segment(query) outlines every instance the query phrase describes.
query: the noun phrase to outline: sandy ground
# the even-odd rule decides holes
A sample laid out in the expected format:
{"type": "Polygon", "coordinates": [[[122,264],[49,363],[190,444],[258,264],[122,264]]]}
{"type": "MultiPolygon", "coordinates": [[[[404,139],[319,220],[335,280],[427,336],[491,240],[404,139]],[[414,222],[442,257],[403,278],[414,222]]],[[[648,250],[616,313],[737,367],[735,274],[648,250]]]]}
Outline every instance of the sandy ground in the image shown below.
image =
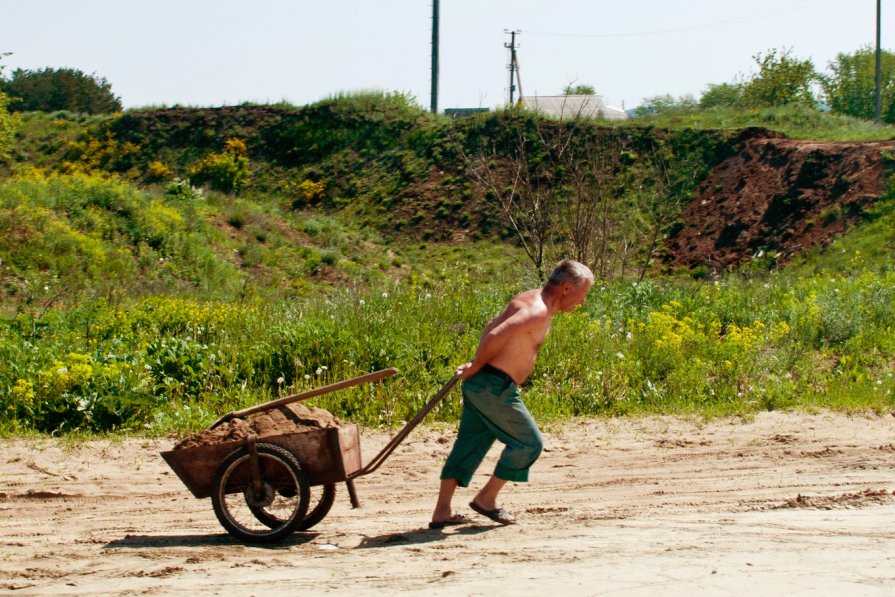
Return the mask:
{"type": "MultiPolygon", "coordinates": [[[[519,524],[501,528],[476,515],[473,524],[436,531],[427,530],[440,466],[453,439],[453,430],[418,429],[379,470],[356,481],[363,508],[352,510],[343,484],[332,512],[309,533],[297,533],[273,548],[245,545],[227,536],[215,517],[210,500],[194,498],[158,455],[174,441],[119,441],[1,440],[0,458],[0,593],[19,595],[201,595],[394,594],[424,592],[428,594],[611,595],[893,595],[895,587],[895,417],[763,413],[751,421],[696,422],[679,419],[577,421],[545,432],[547,448],[527,484],[508,485],[503,495],[505,506],[519,518],[519,524]]],[[[390,434],[364,429],[361,442],[366,462],[391,438],[390,434]]],[[[468,514],[474,487],[457,492],[456,508],[468,514]]],[[[497,454],[495,447],[473,484],[484,483],[497,454]]]]}

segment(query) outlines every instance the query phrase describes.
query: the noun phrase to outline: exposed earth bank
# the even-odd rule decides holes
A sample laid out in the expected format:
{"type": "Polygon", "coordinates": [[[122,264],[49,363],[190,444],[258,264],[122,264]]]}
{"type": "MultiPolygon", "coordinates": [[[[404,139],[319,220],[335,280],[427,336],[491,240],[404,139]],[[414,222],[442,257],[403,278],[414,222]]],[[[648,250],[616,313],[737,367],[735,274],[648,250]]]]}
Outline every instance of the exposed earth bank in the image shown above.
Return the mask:
{"type": "Polygon", "coordinates": [[[782,263],[797,254],[816,245],[824,245],[861,218],[884,191],[886,168],[891,169],[895,142],[822,142],[793,140],[763,129],[746,129],[740,135],[741,149],[713,169],[681,216],[682,225],[667,239],[665,260],[673,265],[690,267],[701,266],[717,269],[739,266],[761,252],[779,254],[777,262],[782,263]]]}
{"type": "MultiPolygon", "coordinates": [[[[503,504],[519,518],[516,526],[498,527],[465,507],[492,468],[498,452],[494,448],[469,489],[459,489],[455,507],[473,518],[471,523],[436,531],[427,529],[440,469],[455,430],[417,429],[378,471],[356,481],[363,508],[353,511],[342,485],[331,513],[316,527],[272,547],[245,546],[223,532],[208,501],[195,499],[159,457],[175,440],[78,441],[51,439],[4,439],[0,445],[0,591],[15,595],[139,595],[382,594],[410,593],[483,595],[487,594],[646,595],[790,594],[890,595],[895,576],[895,417],[830,414],[759,413],[753,421],[690,421],[678,418],[584,420],[545,430],[546,451],[535,466],[530,484],[507,485],[503,504]]],[[[361,443],[366,463],[393,436],[388,433],[364,429],[361,443]]]]}

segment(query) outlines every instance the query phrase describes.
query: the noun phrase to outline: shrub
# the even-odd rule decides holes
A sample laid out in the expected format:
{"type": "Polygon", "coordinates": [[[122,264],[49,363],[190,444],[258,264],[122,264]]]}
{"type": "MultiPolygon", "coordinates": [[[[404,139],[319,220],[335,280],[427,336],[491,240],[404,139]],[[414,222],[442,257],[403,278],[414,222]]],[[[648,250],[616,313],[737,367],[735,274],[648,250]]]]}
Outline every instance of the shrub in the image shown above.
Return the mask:
{"type": "Polygon", "coordinates": [[[306,179],[297,185],[298,191],[301,198],[306,203],[315,203],[321,200],[325,194],[325,183],[322,181],[314,181],[306,179]]]}
{"type": "Polygon", "coordinates": [[[190,183],[198,186],[207,185],[212,189],[227,193],[238,193],[247,180],[249,173],[249,161],[245,153],[245,143],[237,139],[228,139],[225,143],[225,150],[220,153],[211,153],[188,170],[190,183]]]}
{"type": "Polygon", "coordinates": [[[13,146],[15,128],[13,119],[7,111],[8,101],[8,97],[0,91],[0,162],[4,161],[8,156],[13,146]]]}
{"type": "Polygon", "coordinates": [[[170,177],[172,173],[171,169],[161,162],[159,161],[151,161],[147,168],[147,176],[149,180],[158,181],[166,179],[170,177]]]}
{"type": "Polygon", "coordinates": [[[166,187],[165,192],[165,196],[174,199],[192,200],[191,201],[202,199],[203,197],[202,188],[194,187],[186,180],[175,180],[166,187]]]}

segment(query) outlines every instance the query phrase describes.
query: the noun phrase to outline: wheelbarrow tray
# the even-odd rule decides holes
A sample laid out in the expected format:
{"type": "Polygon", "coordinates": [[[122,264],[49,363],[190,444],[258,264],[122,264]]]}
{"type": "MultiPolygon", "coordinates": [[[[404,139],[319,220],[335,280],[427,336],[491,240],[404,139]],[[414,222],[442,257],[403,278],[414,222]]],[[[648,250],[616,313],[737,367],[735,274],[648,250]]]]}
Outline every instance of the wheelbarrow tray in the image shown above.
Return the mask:
{"type": "MultiPolygon", "coordinates": [[[[258,437],[257,442],[277,445],[289,451],[297,458],[311,485],[329,484],[344,481],[362,468],[358,427],[355,423],[342,426],[287,434],[258,437]]],[[[234,440],[221,443],[167,451],[160,454],[196,498],[205,498],[211,495],[214,480],[218,469],[227,456],[245,444],[245,440],[234,440]]]]}

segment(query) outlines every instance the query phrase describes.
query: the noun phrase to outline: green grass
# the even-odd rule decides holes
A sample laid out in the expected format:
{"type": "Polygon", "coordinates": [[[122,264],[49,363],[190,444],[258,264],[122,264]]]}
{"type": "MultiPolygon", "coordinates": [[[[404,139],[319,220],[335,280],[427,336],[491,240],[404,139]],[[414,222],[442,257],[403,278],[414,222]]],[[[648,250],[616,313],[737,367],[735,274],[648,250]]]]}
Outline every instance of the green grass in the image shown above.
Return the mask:
{"type": "MultiPolygon", "coordinates": [[[[128,430],[151,435],[194,431],[231,410],[387,367],[397,366],[401,375],[383,382],[317,398],[312,402],[347,420],[375,426],[400,426],[474,353],[481,328],[514,294],[527,286],[522,280],[489,283],[465,268],[452,275],[448,265],[441,280],[419,275],[362,292],[343,290],[327,296],[288,301],[235,303],[153,297],[112,305],[100,302],[69,311],[48,311],[35,327],[23,326],[21,320],[7,318],[0,329],[0,421],[8,433],[34,429],[49,432],[128,430]]],[[[647,414],[688,414],[707,417],[792,408],[892,411],[895,367],[895,275],[893,271],[856,270],[848,276],[772,274],[763,279],[731,278],[709,282],[670,279],[596,286],[584,308],[557,318],[525,392],[526,402],[540,421],[560,421],[569,417],[647,414]]],[[[430,420],[454,421],[459,413],[458,400],[445,402],[430,420]]]]}
{"type": "Polygon", "coordinates": [[[8,313],[39,312],[46,304],[75,306],[97,298],[130,297],[159,293],[229,300],[254,294],[271,298],[296,296],[308,292],[308,278],[317,279],[322,289],[329,279],[363,285],[406,274],[399,258],[378,239],[347,227],[331,216],[298,213],[273,199],[261,202],[212,192],[201,193],[182,182],[162,188],[143,189],[121,178],[100,173],[46,174],[27,173],[0,180],[0,224],[7,233],[0,237],[0,262],[2,266],[0,310],[8,313]]]}
{"type": "Polygon", "coordinates": [[[744,110],[724,109],[714,109],[698,111],[673,110],[653,116],[640,117],[612,124],[622,127],[649,124],[658,128],[678,129],[682,128],[705,129],[739,129],[749,127],[761,127],[780,132],[794,139],[837,141],[867,141],[895,139],[895,126],[875,123],[871,121],[805,108],[783,107],[744,110]]]}
{"type": "Polygon", "coordinates": [[[10,162],[6,163],[0,162],[0,173],[23,167],[49,168],[59,164],[74,142],[91,127],[109,120],[109,116],[102,115],[92,116],[61,111],[52,113],[28,112],[19,114],[15,143],[10,162]]]}
{"type": "Polygon", "coordinates": [[[890,267],[892,256],[895,252],[895,192],[891,188],[886,196],[871,207],[861,223],[827,245],[815,248],[796,257],[786,268],[791,275],[815,275],[846,276],[857,269],[869,269],[875,271],[883,271],[890,267]]]}

